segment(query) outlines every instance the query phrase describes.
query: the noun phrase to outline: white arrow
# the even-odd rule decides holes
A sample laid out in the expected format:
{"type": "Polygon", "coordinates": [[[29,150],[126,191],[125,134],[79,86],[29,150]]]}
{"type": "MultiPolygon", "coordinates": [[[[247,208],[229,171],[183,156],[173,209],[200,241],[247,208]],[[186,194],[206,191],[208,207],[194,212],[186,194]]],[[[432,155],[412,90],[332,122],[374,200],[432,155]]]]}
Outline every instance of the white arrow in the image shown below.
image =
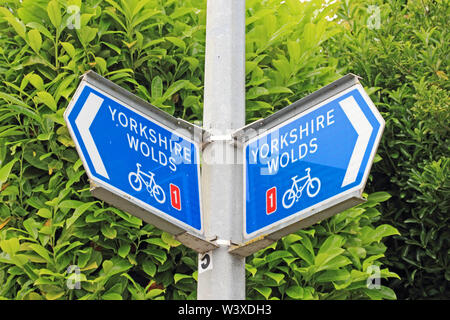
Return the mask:
{"type": "Polygon", "coordinates": [[[339,102],[339,103],[358,135],[358,137],[345,174],[341,187],[343,187],[356,181],[357,176],[372,132],[373,128],[360,108],[353,96],[351,96],[339,102]]]}
{"type": "Polygon", "coordinates": [[[107,172],[94,141],[89,129],[101,106],[103,102],[103,99],[96,95],[92,93],[90,93],[87,99],[75,121],[75,123],[79,130],[81,136],[94,167],[95,171],[99,174],[108,179],[109,179],[107,172]]]}

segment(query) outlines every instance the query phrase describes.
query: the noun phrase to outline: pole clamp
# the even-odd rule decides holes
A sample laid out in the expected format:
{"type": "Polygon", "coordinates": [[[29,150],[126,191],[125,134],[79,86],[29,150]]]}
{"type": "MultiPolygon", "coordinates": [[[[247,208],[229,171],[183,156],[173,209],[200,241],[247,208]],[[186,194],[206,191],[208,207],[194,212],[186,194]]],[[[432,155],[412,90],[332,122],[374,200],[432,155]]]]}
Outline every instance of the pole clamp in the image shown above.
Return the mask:
{"type": "Polygon", "coordinates": [[[204,150],[207,145],[213,142],[227,142],[231,144],[236,145],[236,139],[233,134],[225,134],[219,135],[211,134],[210,132],[206,132],[203,137],[202,150],[204,150]]]}

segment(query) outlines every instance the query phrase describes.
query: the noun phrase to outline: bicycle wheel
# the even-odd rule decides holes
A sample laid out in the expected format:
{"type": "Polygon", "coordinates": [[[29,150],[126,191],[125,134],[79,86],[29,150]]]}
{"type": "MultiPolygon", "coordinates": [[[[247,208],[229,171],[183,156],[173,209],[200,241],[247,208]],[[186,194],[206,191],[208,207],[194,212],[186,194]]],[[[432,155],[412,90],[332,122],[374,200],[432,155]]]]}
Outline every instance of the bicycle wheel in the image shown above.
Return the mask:
{"type": "Polygon", "coordinates": [[[314,197],[318,194],[320,190],[321,184],[319,179],[315,177],[310,180],[307,186],[307,193],[309,197],[314,197]]]}
{"type": "Polygon", "coordinates": [[[283,206],[285,209],[289,209],[294,204],[296,197],[296,192],[291,189],[289,189],[284,193],[282,201],[283,206]]]}
{"type": "Polygon", "coordinates": [[[133,172],[130,172],[128,176],[128,179],[131,186],[135,191],[139,192],[142,188],[142,182],[137,173],[133,172]]]}
{"type": "Polygon", "coordinates": [[[161,186],[155,184],[155,185],[153,189],[153,194],[156,200],[161,204],[165,202],[165,194],[161,186]]]}

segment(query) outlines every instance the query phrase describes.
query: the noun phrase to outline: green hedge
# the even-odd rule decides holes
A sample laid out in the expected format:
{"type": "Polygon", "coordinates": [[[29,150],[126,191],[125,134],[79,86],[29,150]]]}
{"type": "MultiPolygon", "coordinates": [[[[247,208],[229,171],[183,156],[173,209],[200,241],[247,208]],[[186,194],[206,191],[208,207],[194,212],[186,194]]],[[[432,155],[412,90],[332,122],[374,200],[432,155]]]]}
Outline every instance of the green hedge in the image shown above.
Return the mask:
{"type": "MultiPolygon", "coordinates": [[[[202,116],[206,10],[204,0],[128,0],[84,1],[10,0],[0,10],[0,299],[196,299],[197,255],[163,232],[126,213],[97,200],[90,195],[88,181],[62,116],[83,72],[92,69],[169,113],[193,122],[201,122],[202,116]]],[[[386,251],[385,238],[398,233],[396,228],[380,222],[379,204],[391,196],[381,191],[370,194],[367,203],[342,213],[309,229],[290,235],[247,259],[247,297],[254,299],[396,299],[396,294],[384,284],[374,289],[368,287],[375,266],[379,278],[399,278],[381,262],[386,251]]],[[[343,31],[343,26],[324,18],[333,16],[339,5],[338,1],[322,9],[321,1],[265,1],[247,0],[247,120],[251,121],[266,116],[341,76],[337,69],[338,59],[328,58],[323,45],[343,31]]]]}
{"type": "Polygon", "coordinates": [[[363,1],[343,5],[339,13],[347,29],[345,35],[336,39],[330,50],[331,55],[340,57],[340,66],[349,72],[353,72],[361,76],[363,84],[378,89],[372,96],[386,120],[386,127],[379,151],[382,160],[375,164],[372,172],[374,179],[369,185],[369,190],[386,189],[393,197],[383,205],[382,221],[397,227],[401,234],[387,241],[386,263],[401,276],[401,280],[394,280],[391,284],[401,299],[448,299],[450,275],[449,256],[450,169],[449,134],[450,113],[449,106],[449,45],[448,20],[450,9],[448,1],[400,1],[390,0],[374,2],[379,13],[380,28],[374,28],[374,11],[363,1]]]}

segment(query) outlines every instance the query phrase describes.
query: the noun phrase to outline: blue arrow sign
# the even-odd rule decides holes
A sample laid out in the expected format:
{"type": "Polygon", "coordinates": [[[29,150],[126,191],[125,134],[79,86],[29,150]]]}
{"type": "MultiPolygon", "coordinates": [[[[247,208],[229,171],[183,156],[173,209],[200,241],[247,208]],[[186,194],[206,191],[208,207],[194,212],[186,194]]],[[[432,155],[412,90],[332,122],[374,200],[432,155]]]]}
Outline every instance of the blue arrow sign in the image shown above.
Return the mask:
{"type": "Polygon", "coordinates": [[[385,122],[359,83],[338,94],[246,142],[244,146],[244,187],[245,191],[244,204],[244,237],[249,238],[264,232],[268,234],[289,223],[297,221],[305,215],[318,210],[325,204],[351,192],[363,189],[384,127],[385,122]]]}
{"type": "Polygon", "coordinates": [[[112,192],[127,200],[131,200],[152,213],[182,228],[199,233],[203,233],[200,194],[199,163],[199,146],[176,130],[172,130],[145,114],[120,101],[113,96],[83,81],[65,113],[66,121],[86,170],[91,180],[99,182],[112,192]]]}

